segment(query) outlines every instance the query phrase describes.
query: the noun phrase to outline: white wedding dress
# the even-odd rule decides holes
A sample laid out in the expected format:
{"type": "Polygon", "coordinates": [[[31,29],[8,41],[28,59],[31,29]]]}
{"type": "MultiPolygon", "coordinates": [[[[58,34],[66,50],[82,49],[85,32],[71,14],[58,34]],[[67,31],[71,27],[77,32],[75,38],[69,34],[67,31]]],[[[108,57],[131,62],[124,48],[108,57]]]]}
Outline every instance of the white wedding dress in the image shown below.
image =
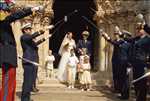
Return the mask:
{"type": "Polygon", "coordinates": [[[66,82],[67,80],[67,71],[66,67],[68,60],[70,56],[70,50],[76,47],[75,41],[72,39],[71,40],[67,38],[67,37],[66,35],[63,41],[59,50],[59,55],[60,53],[61,57],[58,67],[58,72],[57,77],[60,82],[66,82]],[[68,48],[66,49],[68,50],[64,50],[64,46],[67,44],[69,44],[68,48]]]}

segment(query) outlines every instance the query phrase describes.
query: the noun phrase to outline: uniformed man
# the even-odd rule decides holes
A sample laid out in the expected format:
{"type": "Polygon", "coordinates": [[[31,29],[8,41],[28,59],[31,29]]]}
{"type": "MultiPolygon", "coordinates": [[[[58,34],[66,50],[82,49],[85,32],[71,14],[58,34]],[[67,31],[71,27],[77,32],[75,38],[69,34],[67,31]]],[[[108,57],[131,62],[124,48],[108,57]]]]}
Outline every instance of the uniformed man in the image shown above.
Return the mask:
{"type": "MultiPolygon", "coordinates": [[[[146,25],[143,26],[143,24],[139,23],[136,30],[137,31],[136,34],[136,38],[132,39],[132,48],[131,46],[132,51],[130,55],[131,61],[131,63],[133,67],[133,79],[136,79],[144,75],[145,73],[145,69],[147,66],[146,59],[147,61],[147,54],[149,54],[150,52],[150,36],[147,34],[150,34],[150,32],[148,31],[150,28],[146,25]]],[[[146,81],[147,83],[147,79],[145,78],[135,83],[134,84],[136,95],[136,101],[146,101],[147,88],[146,81]]]]}
{"type": "Polygon", "coordinates": [[[2,67],[2,91],[0,96],[2,97],[1,101],[15,101],[14,97],[15,93],[16,83],[16,76],[17,58],[16,44],[15,39],[12,30],[11,23],[17,20],[32,14],[35,11],[39,10],[39,7],[27,8],[25,8],[21,10],[15,12],[14,10],[12,14],[12,11],[14,3],[12,0],[1,0],[0,3],[0,67],[2,67]]]}
{"type": "Polygon", "coordinates": [[[104,38],[109,42],[112,43],[113,47],[114,46],[113,50],[112,61],[112,67],[113,77],[113,81],[114,85],[113,83],[114,88],[114,92],[119,93],[120,91],[120,86],[118,82],[119,82],[119,77],[118,79],[119,75],[118,77],[119,73],[118,75],[120,66],[118,63],[120,63],[118,61],[120,60],[120,56],[119,53],[120,55],[119,50],[120,50],[118,46],[118,45],[122,43],[123,41],[120,36],[120,31],[118,30],[119,31],[115,30],[114,35],[115,35],[115,39],[113,40],[105,33],[104,33],[101,35],[105,37],[104,38]]]}
{"type": "MultiPolygon", "coordinates": [[[[28,24],[23,25],[22,29],[23,35],[21,37],[21,43],[23,51],[23,58],[37,63],[39,62],[38,49],[38,45],[45,41],[45,38],[41,39],[42,40],[35,41],[35,38],[44,33],[44,31],[42,30],[38,31],[40,32],[35,32],[33,35],[31,29],[32,31],[31,23],[26,23],[28,24]]],[[[38,67],[26,61],[21,62],[23,63],[24,75],[24,79],[22,89],[21,101],[30,101],[30,93],[32,90],[33,85],[34,85],[37,74],[36,72],[35,74],[35,68],[39,68],[38,67]]]]}
{"type": "Polygon", "coordinates": [[[130,87],[129,82],[129,71],[127,70],[130,70],[129,59],[128,55],[129,49],[131,45],[127,40],[132,36],[131,33],[130,33],[126,31],[122,31],[122,33],[121,37],[123,38],[123,42],[119,45],[120,51],[120,59],[119,63],[120,61],[119,65],[120,63],[119,76],[119,81],[121,88],[121,92],[120,90],[121,96],[119,96],[120,99],[124,99],[125,100],[129,99],[129,85],[130,87]]]}
{"type": "Polygon", "coordinates": [[[115,92],[119,93],[122,95],[118,97],[121,99],[128,99],[129,97],[129,90],[128,77],[127,73],[128,61],[128,52],[130,44],[126,41],[124,39],[128,37],[126,36],[131,36],[128,33],[122,32],[117,28],[116,32],[115,30],[115,35],[116,39],[114,40],[111,39],[106,33],[102,33],[102,34],[107,41],[111,43],[114,47],[114,49],[112,59],[112,68],[113,74],[114,88],[115,92]]]}

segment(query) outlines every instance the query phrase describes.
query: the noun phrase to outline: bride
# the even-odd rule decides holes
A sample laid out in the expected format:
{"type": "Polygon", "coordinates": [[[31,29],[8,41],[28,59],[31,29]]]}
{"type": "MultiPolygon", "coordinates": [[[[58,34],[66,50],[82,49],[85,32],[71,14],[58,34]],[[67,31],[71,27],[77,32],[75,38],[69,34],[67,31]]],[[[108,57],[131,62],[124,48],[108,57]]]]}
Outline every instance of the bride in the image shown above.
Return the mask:
{"type": "Polygon", "coordinates": [[[60,53],[61,57],[58,67],[58,75],[57,76],[59,81],[62,82],[66,82],[67,80],[67,70],[66,65],[68,61],[68,59],[70,55],[70,50],[77,47],[76,46],[74,39],[73,40],[72,35],[73,37],[72,32],[68,32],[65,36],[63,40],[59,50],[59,55],[60,53]]]}

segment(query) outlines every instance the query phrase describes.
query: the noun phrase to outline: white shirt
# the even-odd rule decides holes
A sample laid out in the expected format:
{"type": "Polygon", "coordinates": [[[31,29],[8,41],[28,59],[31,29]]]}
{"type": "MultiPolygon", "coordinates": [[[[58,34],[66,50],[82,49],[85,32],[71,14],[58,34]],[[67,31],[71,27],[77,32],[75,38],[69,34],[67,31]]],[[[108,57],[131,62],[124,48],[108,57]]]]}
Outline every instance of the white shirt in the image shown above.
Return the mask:
{"type": "Polygon", "coordinates": [[[47,64],[47,68],[50,69],[50,67],[53,67],[53,63],[55,60],[55,58],[52,54],[51,56],[47,56],[46,59],[47,64]]]}
{"type": "Polygon", "coordinates": [[[76,56],[72,56],[70,57],[69,57],[68,61],[68,65],[72,67],[76,66],[79,61],[77,57],[76,56]]]}

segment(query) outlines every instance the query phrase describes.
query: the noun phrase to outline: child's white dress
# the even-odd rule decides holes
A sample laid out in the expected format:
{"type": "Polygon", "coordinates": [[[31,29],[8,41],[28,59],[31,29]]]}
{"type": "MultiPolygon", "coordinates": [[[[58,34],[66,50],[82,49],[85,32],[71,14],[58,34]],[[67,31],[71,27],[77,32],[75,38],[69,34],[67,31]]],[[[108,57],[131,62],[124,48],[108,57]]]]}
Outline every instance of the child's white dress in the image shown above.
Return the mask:
{"type": "Polygon", "coordinates": [[[81,84],[91,84],[92,83],[90,70],[91,68],[90,63],[84,63],[81,65],[83,69],[83,73],[81,78],[81,82],[80,80],[81,84]]]}

